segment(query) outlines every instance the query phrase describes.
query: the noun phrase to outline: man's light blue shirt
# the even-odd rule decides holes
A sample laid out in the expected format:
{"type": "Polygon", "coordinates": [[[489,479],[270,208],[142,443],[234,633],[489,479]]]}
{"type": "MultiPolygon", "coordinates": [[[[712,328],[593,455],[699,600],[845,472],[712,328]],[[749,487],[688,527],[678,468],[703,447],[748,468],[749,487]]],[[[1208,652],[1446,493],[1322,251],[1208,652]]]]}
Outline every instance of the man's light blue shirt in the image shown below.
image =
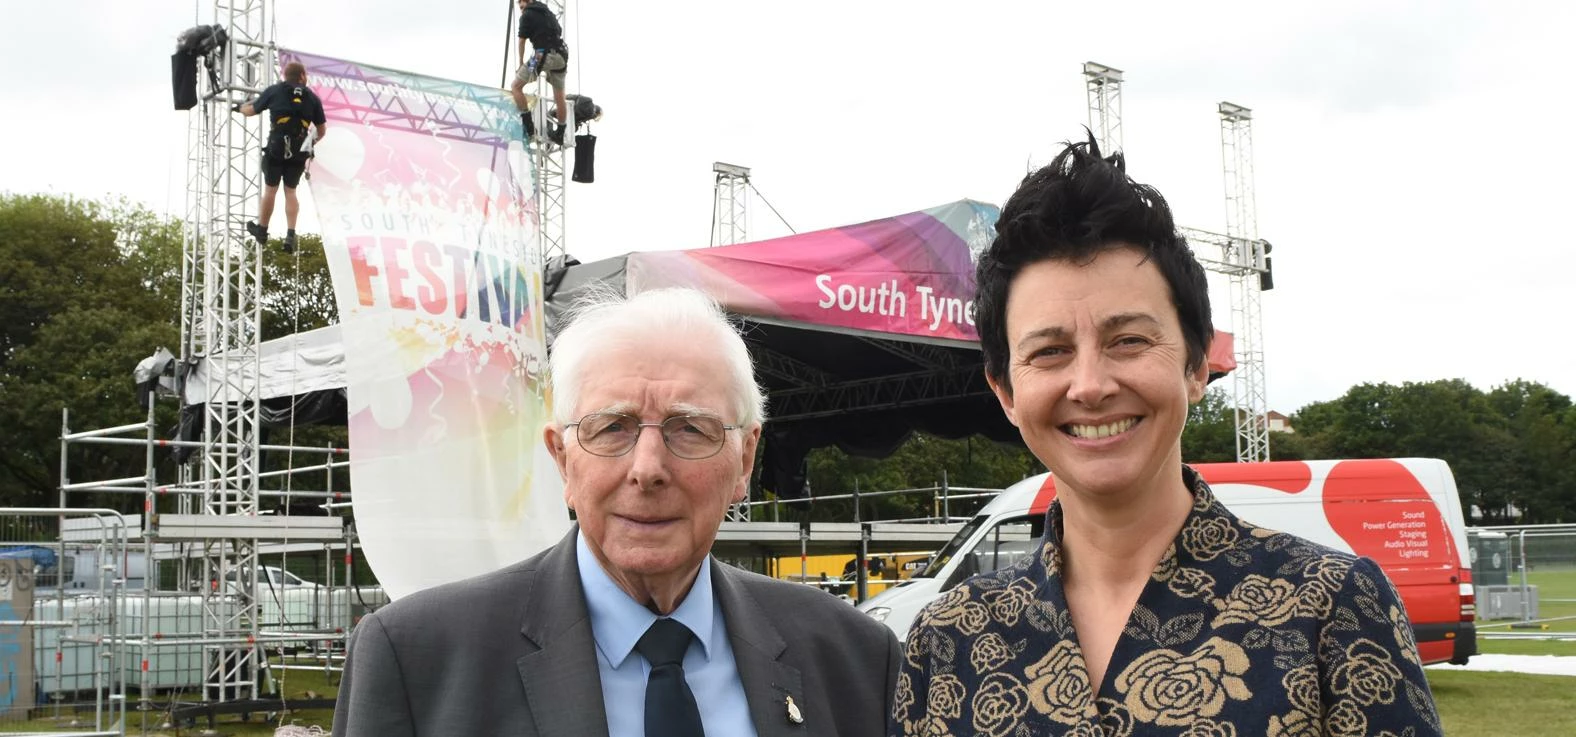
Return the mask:
{"type": "MultiPolygon", "coordinates": [[[[620,589],[601,566],[585,542],[583,531],[576,535],[577,562],[593,630],[604,704],[610,737],[644,737],[644,711],[646,682],[651,666],[633,647],[658,616],[620,589]]],[[[719,602],[713,594],[709,556],[704,559],[693,586],[671,616],[696,634],[683,660],[686,680],[695,696],[707,735],[756,735],[719,602]]]]}

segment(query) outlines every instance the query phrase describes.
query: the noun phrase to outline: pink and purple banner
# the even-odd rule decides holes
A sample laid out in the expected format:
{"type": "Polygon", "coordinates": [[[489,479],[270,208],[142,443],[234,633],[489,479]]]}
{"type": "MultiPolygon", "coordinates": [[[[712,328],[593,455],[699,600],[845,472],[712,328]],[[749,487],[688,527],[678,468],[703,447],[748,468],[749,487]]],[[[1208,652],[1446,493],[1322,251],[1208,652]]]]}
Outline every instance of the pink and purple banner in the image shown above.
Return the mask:
{"type": "MultiPolygon", "coordinates": [[[[630,293],[667,286],[689,286],[708,292],[731,312],[766,319],[921,339],[974,343],[978,338],[974,323],[974,255],[990,244],[999,212],[994,206],[968,199],[915,212],[843,227],[718,248],[634,253],[627,256],[627,288],[630,293]]],[[[1234,370],[1231,336],[1218,330],[1208,358],[1212,373],[1234,370]]]]}
{"type": "Polygon", "coordinates": [[[631,293],[666,286],[692,286],[708,292],[734,313],[864,331],[959,341],[974,341],[972,251],[989,243],[996,214],[994,206],[964,200],[912,213],[843,227],[720,248],[629,254],[628,279],[631,293]]]}
{"type": "Polygon", "coordinates": [[[353,498],[357,529],[365,557],[391,596],[496,569],[556,542],[568,526],[560,479],[540,440],[548,414],[541,266],[535,259],[534,179],[512,102],[503,91],[282,49],[281,62],[304,62],[311,87],[323,102],[329,125],[311,166],[309,185],[319,216],[335,290],[346,357],[353,498]]]}

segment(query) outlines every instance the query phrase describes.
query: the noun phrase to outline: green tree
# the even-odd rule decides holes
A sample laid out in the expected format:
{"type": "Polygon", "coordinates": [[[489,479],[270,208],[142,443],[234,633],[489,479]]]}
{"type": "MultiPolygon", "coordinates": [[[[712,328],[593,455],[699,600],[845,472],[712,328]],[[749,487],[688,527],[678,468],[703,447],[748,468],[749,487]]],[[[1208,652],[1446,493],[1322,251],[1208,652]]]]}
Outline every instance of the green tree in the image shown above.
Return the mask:
{"type": "Polygon", "coordinates": [[[1224,388],[1218,386],[1209,389],[1200,401],[1190,407],[1182,436],[1182,459],[1188,463],[1232,462],[1236,460],[1236,439],[1235,416],[1229,394],[1224,388]]]}
{"type": "Polygon", "coordinates": [[[1282,432],[1271,432],[1269,435],[1271,459],[1277,461],[1312,460],[1322,458],[1308,437],[1299,431],[1294,433],[1282,432]]]}
{"type": "MultiPolygon", "coordinates": [[[[121,203],[105,204],[41,195],[0,195],[0,312],[0,505],[53,505],[57,500],[62,409],[70,408],[73,430],[143,422],[147,415],[134,398],[133,367],[161,345],[176,351],[179,331],[174,306],[179,300],[180,228],[140,208],[121,203]]],[[[99,446],[85,446],[73,464],[87,478],[114,478],[141,475],[145,467],[142,455],[99,446]]],[[[140,498],[94,498],[89,502],[127,508],[140,507],[140,498]]],[[[172,408],[158,416],[161,424],[173,423],[172,408]]]]}
{"type": "Polygon", "coordinates": [[[1310,404],[1296,413],[1292,423],[1299,433],[1308,438],[1308,444],[1318,458],[1380,458],[1397,456],[1396,422],[1393,417],[1396,387],[1386,384],[1362,384],[1353,387],[1343,396],[1335,400],[1310,404]]]}
{"type": "MultiPolygon", "coordinates": [[[[1045,470],[1022,445],[1000,443],[981,437],[949,439],[916,432],[888,458],[876,459],[848,455],[834,446],[813,450],[807,459],[809,484],[816,496],[851,494],[857,488],[862,492],[873,492],[938,487],[945,481],[949,487],[1000,489],[1045,470]]],[[[938,496],[932,491],[914,494],[872,497],[861,502],[861,519],[913,519],[940,515],[938,496]]],[[[853,518],[852,500],[831,500],[815,503],[811,520],[849,520],[853,518]]],[[[946,512],[952,517],[969,516],[984,503],[982,499],[948,501],[946,512]]]]}
{"type": "Polygon", "coordinates": [[[1513,442],[1504,466],[1504,481],[1510,486],[1509,497],[1524,512],[1521,521],[1531,523],[1565,522],[1576,519],[1576,480],[1568,471],[1576,457],[1576,448],[1571,427],[1565,419],[1572,409],[1571,399],[1542,384],[1517,379],[1495,388],[1488,393],[1488,401],[1504,419],[1513,442]]]}
{"type": "MultiPolygon", "coordinates": [[[[1236,417],[1229,392],[1225,387],[1217,386],[1209,389],[1201,401],[1191,406],[1182,437],[1182,457],[1186,463],[1208,463],[1235,462],[1237,457],[1236,431],[1236,417]]],[[[1271,460],[1305,460],[1313,457],[1304,435],[1272,431],[1269,435],[1271,460]]]]}
{"type": "Polygon", "coordinates": [[[1343,458],[1433,457],[1443,459],[1451,465],[1464,503],[1478,506],[1486,522],[1503,522],[1509,505],[1517,503],[1518,490],[1526,485],[1520,476],[1526,465],[1517,461],[1520,449],[1507,421],[1484,393],[1460,379],[1408,383],[1398,386],[1387,384],[1360,384],[1336,400],[1311,404],[1298,412],[1294,424],[1305,439],[1297,441],[1318,457],[1343,458]]]}
{"type": "MultiPolygon", "coordinates": [[[[125,202],[100,203],[53,196],[0,194],[0,349],[0,505],[54,505],[58,498],[62,409],[70,411],[70,429],[77,431],[144,422],[148,412],[136,402],[133,368],[161,346],[179,355],[182,235],[179,223],[125,202]]],[[[285,255],[276,243],[264,249],[261,334],[266,339],[330,324],[336,315],[321,248],[315,237],[307,236],[295,256],[285,255]]],[[[146,455],[140,448],[74,443],[68,467],[74,481],[134,477],[146,472],[146,455]]],[[[346,445],[344,427],[292,427],[270,428],[268,441],[316,447],[346,445]]],[[[70,503],[139,510],[143,501],[134,495],[73,496],[70,503]]],[[[158,402],[155,419],[160,437],[173,437],[177,417],[174,402],[158,402]]],[[[168,453],[156,455],[160,479],[173,479],[175,469],[168,453]]],[[[264,454],[263,469],[283,468],[283,454],[264,454]]],[[[339,472],[333,487],[348,489],[348,475],[339,472]]],[[[267,480],[263,488],[282,488],[283,481],[267,480]]]]}
{"type": "MultiPolygon", "coordinates": [[[[264,339],[274,339],[337,324],[338,311],[329,270],[320,236],[302,233],[294,254],[285,254],[280,241],[274,239],[264,251],[261,328],[264,339]]],[[[261,442],[303,448],[348,447],[348,427],[342,424],[304,424],[286,409],[283,418],[273,425],[264,427],[261,442]]],[[[349,470],[343,468],[335,470],[331,481],[320,471],[268,477],[259,482],[263,491],[349,491],[349,470]]],[[[272,451],[262,453],[260,467],[264,472],[322,464],[328,460],[327,454],[272,451]]],[[[292,514],[320,514],[321,498],[297,498],[289,506],[292,514]]],[[[285,508],[282,500],[275,498],[262,501],[263,508],[285,508]]],[[[273,406],[284,406],[282,400],[274,400],[273,406]]]]}
{"type": "Polygon", "coordinates": [[[276,241],[265,249],[263,262],[262,331],[265,339],[285,336],[338,323],[338,312],[331,278],[320,236],[302,233],[295,254],[285,254],[276,241]]]}

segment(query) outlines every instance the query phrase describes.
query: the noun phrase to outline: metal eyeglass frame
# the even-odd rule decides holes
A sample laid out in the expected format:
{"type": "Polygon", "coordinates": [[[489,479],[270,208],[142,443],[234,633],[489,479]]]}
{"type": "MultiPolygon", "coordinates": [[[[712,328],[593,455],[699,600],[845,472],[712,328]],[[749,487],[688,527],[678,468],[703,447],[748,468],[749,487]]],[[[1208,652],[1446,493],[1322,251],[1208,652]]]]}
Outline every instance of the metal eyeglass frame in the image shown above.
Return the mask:
{"type": "MultiPolygon", "coordinates": [[[[613,458],[625,456],[638,445],[640,436],[644,429],[648,427],[658,428],[664,447],[675,457],[687,460],[703,460],[717,456],[726,445],[725,434],[714,450],[704,456],[687,456],[679,454],[671,445],[665,432],[661,428],[676,420],[701,419],[713,420],[721,422],[720,418],[709,415],[675,415],[657,423],[643,423],[636,417],[627,414],[614,412],[593,412],[584,416],[578,421],[565,424],[564,429],[575,428],[576,443],[586,452],[599,457],[613,458]],[[633,439],[624,450],[611,455],[597,452],[587,448],[580,438],[578,427],[593,416],[606,416],[621,417],[633,421],[635,428],[633,439]]],[[[722,424],[721,428],[724,432],[741,429],[744,425],[734,424],[722,424]]]]}

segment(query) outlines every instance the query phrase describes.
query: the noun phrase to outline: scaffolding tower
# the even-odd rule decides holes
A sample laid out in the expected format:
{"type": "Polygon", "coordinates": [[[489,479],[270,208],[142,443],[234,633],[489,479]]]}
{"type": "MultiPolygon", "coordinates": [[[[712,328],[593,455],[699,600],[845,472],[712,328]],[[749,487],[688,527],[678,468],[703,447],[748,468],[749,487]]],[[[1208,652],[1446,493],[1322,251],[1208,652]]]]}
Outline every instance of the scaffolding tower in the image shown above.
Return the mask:
{"type": "MultiPolygon", "coordinates": [[[[1230,281],[1230,306],[1237,367],[1232,373],[1235,416],[1237,462],[1270,461],[1264,359],[1259,305],[1264,275],[1268,274],[1268,244],[1257,237],[1251,145],[1251,110],[1233,103],[1221,102],[1218,107],[1221,123],[1228,228],[1225,234],[1185,227],[1179,228],[1206,270],[1227,276],[1230,281]],[[1203,254],[1218,253],[1218,258],[1203,254]]],[[[1083,64],[1089,110],[1089,125],[1103,153],[1109,154],[1122,149],[1121,104],[1122,71],[1093,61],[1083,64]]]]}
{"type": "Polygon", "coordinates": [[[715,175],[713,221],[711,246],[724,246],[745,242],[748,238],[747,202],[750,172],[750,168],[715,161],[712,168],[715,175]]]}
{"type": "MultiPolygon", "coordinates": [[[[748,238],[747,205],[748,195],[747,190],[750,186],[750,168],[721,162],[714,162],[712,167],[715,177],[711,246],[725,246],[745,242],[748,238]]],[[[752,499],[747,496],[742,502],[731,506],[726,514],[727,522],[751,522],[752,499]]]]}
{"type": "MultiPolygon", "coordinates": [[[[529,143],[536,180],[535,198],[538,217],[538,233],[537,254],[540,264],[546,264],[553,258],[568,255],[566,219],[569,175],[568,153],[575,145],[574,104],[566,104],[562,146],[548,140],[548,125],[556,120],[547,111],[554,98],[552,89],[544,73],[537,78],[536,92],[537,102],[532,113],[537,133],[529,143]]],[[[544,0],[556,16],[567,39],[570,20],[564,0],[544,0]]]]}
{"type": "Polygon", "coordinates": [[[264,115],[246,117],[231,112],[235,106],[254,99],[278,77],[270,0],[213,0],[213,24],[225,30],[227,40],[200,60],[207,73],[201,96],[189,119],[187,215],[183,240],[181,367],[176,373],[183,411],[195,410],[198,441],[184,445],[190,460],[179,467],[177,484],[159,486],[153,470],[151,409],[148,428],[149,462],[143,533],[150,543],[174,543],[198,553],[181,577],[200,581],[202,632],[180,640],[201,642],[204,667],[203,702],[247,702],[262,700],[262,643],[271,639],[260,631],[258,542],[341,539],[342,519],[330,517],[308,519],[263,515],[260,506],[260,357],[263,248],[245,230],[255,214],[262,190],[261,153],[266,140],[264,115]],[[192,396],[187,380],[202,363],[207,377],[192,396]],[[174,511],[158,511],[154,488],[161,496],[174,491],[174,511]]]}
{"type": "Polygon", "coordinates": [[[1122,102],[1121,93],[1123,74],[1121,70],[1094,62],[1085,62],[1083,66],[1088,106],[1088,123],[1101,151],[1107,156],[1123,149],[1123,142],[1121,122],[1122,116],[1122,102]]]}
{"type": "MultiPolygon", "coordinates": [[[[232,113],[231,107],[253,98],[276,79],[276,67],[268,0],[213,0],[213,23],[227,31],[228,41],[203,60],[216,81],[191,112],[189,143],[188,211],[183,253],[182,362],[189,367],[206,358],[215,373],[201,404],[201,447],[181,470],[182,486],[200,488],[200,496],[180,496],[178,515],[145,515],[145,533],[152,539],[164,539],[159,528],[195,530],[198,518],[235,522],[234,533],[181,538],[201,547],[202,581],[221,582],[233,571],[257,570],[256,537],[247,537],[246,522],[258,518],[259,362],[262,246],[247,234],[244,224],[253,217],[262,188],[260,154],[264,143],[263,116],[245,117],[232,113]]],[[[257,652],[245,639],[257,636],[256,587],[237,596],[203,585],[203,628],[205,675],[203,700],[257,699],[257,652]]]]}
{"type": "Polygon", "coordinates": [[[1257,234],[1250,109],[1223,100],[1218,106],[1221,127],[1227,234],[1236,246],[1229,254],[1237,267],[1231,274],[1233,328],[1236,332],[1237,369],[1233,373],[1236,414],[1237,457],[1239,462],[1269,461],[1268,410],[1260,317],[1261,275],[1267,273],[1266,247],[1257,234]]]}

